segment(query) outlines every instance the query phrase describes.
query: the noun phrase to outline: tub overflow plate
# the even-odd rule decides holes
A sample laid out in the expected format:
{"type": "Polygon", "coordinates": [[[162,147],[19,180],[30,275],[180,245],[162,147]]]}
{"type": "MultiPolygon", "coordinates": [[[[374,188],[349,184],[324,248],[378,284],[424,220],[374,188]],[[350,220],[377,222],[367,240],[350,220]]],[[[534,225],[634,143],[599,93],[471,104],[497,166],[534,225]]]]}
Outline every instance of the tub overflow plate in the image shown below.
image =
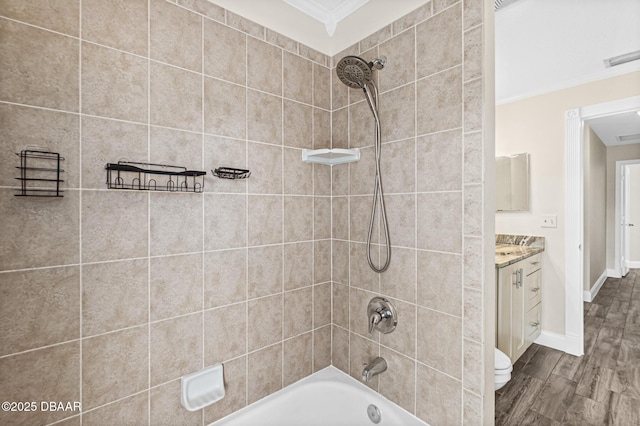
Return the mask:
{"type": "Polygon", "coordinates": [[[380,411],[376,405],[370,404],[367,409],[367,413],[369,418],[374,424],[378,424],[381,420],[381,415],[380,411]]]}

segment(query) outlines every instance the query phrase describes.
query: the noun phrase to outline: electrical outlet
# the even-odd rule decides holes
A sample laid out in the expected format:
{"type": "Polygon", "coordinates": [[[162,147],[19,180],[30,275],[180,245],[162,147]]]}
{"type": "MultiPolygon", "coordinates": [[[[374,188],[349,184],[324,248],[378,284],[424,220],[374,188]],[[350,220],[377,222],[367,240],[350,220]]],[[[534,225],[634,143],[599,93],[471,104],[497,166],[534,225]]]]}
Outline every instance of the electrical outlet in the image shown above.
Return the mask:
{"type": "Polygon", "coordinates": [[[555,215],[542,215],[541,218],[541,227],[552,228],[556,228],[557,226],[557,216],[555,215]]]}

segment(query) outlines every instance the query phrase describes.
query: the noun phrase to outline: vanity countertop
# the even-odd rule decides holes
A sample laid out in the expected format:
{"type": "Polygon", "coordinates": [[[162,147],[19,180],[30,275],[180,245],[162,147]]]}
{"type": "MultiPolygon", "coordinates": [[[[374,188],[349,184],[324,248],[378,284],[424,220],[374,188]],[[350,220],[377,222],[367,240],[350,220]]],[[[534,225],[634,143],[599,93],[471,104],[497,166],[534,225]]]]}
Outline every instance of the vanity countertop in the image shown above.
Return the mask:
{"type": "Polygon", "coordinates": [[[544,251],[544,248],[540,247],[506,244],[496,244],[495,253],[495,268],[501,268],[522,260],[544,251]]]}

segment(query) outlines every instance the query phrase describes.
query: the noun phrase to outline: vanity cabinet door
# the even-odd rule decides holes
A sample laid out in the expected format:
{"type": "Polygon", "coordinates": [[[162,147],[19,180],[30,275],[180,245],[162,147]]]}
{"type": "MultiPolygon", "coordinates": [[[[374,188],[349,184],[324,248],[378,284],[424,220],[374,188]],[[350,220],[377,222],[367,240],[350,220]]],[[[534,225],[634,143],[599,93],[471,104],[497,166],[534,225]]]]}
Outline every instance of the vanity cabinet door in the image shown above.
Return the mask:
{"type": "Polygon", "coordinates": [[[498,276],[497,343],[498,349],[505,353],[513,360],[517,359],[520,353],[524,352],[526,343],[523,317],[524,311],[524,291],[522,282],[523,276],[523,266],[521,262],[516,263],[499,269],[498,276]]]}

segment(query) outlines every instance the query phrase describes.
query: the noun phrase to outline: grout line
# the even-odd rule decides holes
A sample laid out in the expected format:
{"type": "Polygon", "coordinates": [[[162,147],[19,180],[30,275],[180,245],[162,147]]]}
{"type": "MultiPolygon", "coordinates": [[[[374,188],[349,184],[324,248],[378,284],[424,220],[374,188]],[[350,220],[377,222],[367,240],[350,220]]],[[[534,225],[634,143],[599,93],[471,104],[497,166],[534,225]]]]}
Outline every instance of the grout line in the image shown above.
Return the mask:
{"type": "MultiPolygon", "coordinates": [[[[82,209],[83,203],[83,191],[79,190],[78,193],[79,235],[78,233],[79,245],[79,343],[79,400],[82,406],[83,396],[83,357],[82,344],[84,336],[83,333],[83,252],[82,248],[83,238],[82,239],[83,221],[82,209]]],[[[78,75],[78,104],[79,148],[78,146],[79,166],[78,181],[79,188],[83,188],[83,180],[82,141],[83,139],[82,98],[82,13],[83,7],[82,0],[79,0],[78,9],[79,13],[78,20],[78,32],[79,36],[78,51],[79,56],[78,75]]],[[[83,422],[82,410],[79,416],[79,421],[81,426],[83,422]]]]}
{"type": "MultiPolygon", "coordinates": [[[[151,344],[151,194],[147,194],[147,199],[147,294],[147,368],[147,418],[148,424],[151,424],[151,394],[150,390],[151,386],[151,353],[152,349],[151,344]]],[[[147,94],[147,161],[151,163],[151,67],[151,0],[147,0],[147,5],[147,94]]]]}

